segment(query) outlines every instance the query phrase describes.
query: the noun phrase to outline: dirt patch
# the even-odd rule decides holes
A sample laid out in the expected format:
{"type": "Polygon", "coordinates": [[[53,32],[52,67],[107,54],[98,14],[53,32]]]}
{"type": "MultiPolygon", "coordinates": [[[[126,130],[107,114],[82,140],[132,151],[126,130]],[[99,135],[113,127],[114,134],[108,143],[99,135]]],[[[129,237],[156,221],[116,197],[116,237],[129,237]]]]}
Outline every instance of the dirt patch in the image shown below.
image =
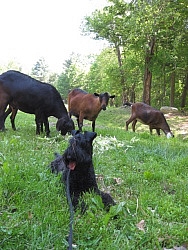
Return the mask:
{"type": "Polygon", "coordinates": [[[177,114],[165,114],[166,119],[170,127],[170,128],[175,135],[186,137],[188,136],[188,116],[184,116],[177,114]]]}

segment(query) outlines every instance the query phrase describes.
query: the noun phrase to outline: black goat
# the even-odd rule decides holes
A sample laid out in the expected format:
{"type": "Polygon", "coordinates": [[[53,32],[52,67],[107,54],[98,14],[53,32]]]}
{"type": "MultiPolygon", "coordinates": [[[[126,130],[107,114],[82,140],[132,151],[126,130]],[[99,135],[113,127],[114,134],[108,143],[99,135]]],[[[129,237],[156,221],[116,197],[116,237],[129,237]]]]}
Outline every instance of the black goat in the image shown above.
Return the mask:
{"type": "MultiPolygon", "coordinates": [[[[61,132],[62,136],[74,129],[74,123],[70,118],[63,102],[59,93],[55,88],[55,87],[49,84],[41,82],[29,76],[17,71],[11,70],[0,75],[0,130],[5,130],[5,124],[4,126],[6,116],[5,111],[8,105],[16,111],[18,109],[26,113],[35,114],[37,126],[40,126],[41,122],[43,122],[45,126],[46,134],[48,136],[50,132],[49,128],[48,117],[53,116],[57,118],[56,129],[61,132]]],[[[37,133],[41,130],[37,128],[37,133]]]]}

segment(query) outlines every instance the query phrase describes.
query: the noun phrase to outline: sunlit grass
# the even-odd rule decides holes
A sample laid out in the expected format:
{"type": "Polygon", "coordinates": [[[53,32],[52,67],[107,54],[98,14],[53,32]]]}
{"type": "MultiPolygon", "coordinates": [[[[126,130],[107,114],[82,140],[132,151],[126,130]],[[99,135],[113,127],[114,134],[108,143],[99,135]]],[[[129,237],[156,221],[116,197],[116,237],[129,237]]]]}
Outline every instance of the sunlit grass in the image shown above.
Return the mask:
{"type": "MultiPolygon", "coordinates": [[[[98,135],[94,142],[94,154],[93,159],[99,187],[113,196],[117,203],[107,214],[99,197],[88,193],[85,198],[89,208],[85,214],[81,216],[79,211],[75,212],[74,223],[74,242],[75,248],[80,250],[91,249],[95,250],[128,249],[155,249],[172,248],[176,246],[181,246],[187,242],[188,184],[188,140],[181,133],[179,118],[167,118],[176,134],[176,119],[179,124],[176,137],[168,140],[163,134],[160,138],[154,133],[151,137],[148,126],[137,124],[136,134],[131,131],[131,124],[128,132],[125,131],[125,122],[131,114],[125,109],[109,108],[106,112],[101,112],[96,122],[96,131],[98,135]]],[[[7,132],[0,134],[0,249],[6,250],[13,249],[67,249],[67,237],[69,229],[69,211],[63,187],[60,182],[60,176],[53,175],[48,168],[49,163],[54,159],[54,152],[63,153],[68,143],[69,136],[62,137],[55,130],[55,119],[50,117],[51,131],[51,138],[45,138],[45,134],[35,136],[35,127],[34,116],[19,112],[16,118],[17,131],[12,131],[9,118],[6,121],[7,132]]],[[[91,122],[84,121],[84,130],[91,130],[91,122]]]]}

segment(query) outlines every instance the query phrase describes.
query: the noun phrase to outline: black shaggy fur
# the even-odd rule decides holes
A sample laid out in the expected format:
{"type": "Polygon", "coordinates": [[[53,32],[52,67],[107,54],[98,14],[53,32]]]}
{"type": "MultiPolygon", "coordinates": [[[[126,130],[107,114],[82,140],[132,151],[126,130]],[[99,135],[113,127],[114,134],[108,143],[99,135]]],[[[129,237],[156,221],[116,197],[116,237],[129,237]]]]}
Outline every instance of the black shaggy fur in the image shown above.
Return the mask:
{"type": "MultiPolygon", "coordinates": [[[[66,181],[68,172],[70,168],[70,176],[69,180],[70,192],[71,197],[74,208],[76,208],[79,202],[79,198],[81,197],[83,193],[93,191],[97,194],[100,195],[104,204],[108,210],[111,205],[115,205],[114,201],[110,195],[99,190],[96,180],[95,173],[92,161],[92,156],[93,150],[92,143],[94,139],[97,135],[95,132],[90,132],[86,131],[83,133],[74,130],[72,133],[73,137],[70,139],[70,143],[68,147],[65,151],[63,155],[56,154],[56,159],[51,163],[51,167],[52,171],[57,173],[63,171],[62,177],[62,181],[67,185],[66,181]]],[[[82,205],[82,213],[85,209],[85,204],[82,202],[81,207],[82,205]]]]}

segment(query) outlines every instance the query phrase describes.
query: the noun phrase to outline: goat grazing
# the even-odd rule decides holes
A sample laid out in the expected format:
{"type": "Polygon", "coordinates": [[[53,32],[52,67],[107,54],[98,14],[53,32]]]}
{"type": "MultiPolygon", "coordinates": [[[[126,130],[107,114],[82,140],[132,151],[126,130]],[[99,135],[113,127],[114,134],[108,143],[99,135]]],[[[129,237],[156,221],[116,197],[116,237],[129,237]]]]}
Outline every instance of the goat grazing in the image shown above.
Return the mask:
{"type": "Polygon", "coordinates": [[[160,129],[163,130],[163,131],[167,137],[167,138],[174,137],[174,136],[170,130],[169,126],[162,112],[144,103],[139,102],[135,103],[124,102],[124,106],[131,106],[131,116],[126,122],[126,130],[128,130],[128,127],[131,122],[132,122],[132,129],[135,133],[135,126],[138,120],[139,121],[145,125],[149,125],[150,133],[151,135],[152,133],[152,129],[156,129],[157,134],[160,135],[160,129]]]}
{"type": "Polygon", "coordinates": [[[38,127],[42,123],[44,123],[47,137],[50,132],[49,128],[48,117],[53,116],[57,118],[56,129],[61,132],[64,136],[67,132],[71,132],[74,128],[74,123],[70,118],[63,102],[59,93],[54,86],[49,84],[40,82],[41,81],[36,80],[31,77],[18,71],[10,70],[0,75],[0,130],[5,130],[5,125],[6,113],[5,111],[8,104],[13,111],[13,120],[18,109],[23,112],[31,114],[35,114],[35,119],[38,127]]]}
{"type": "Polygon", "coordinates": [[[99,94],[95,93],[94,94],[90,94],[80,89],[74,89],[69,93],[68,98],[68,108],[70,117],[70,119],[72,115],[76,117],[77,117],[77,121],[78,125],[80,131],[82,131],[83,123],[83,119],[87,120],[92,121],[92,127],[93,133],[95,130],[95,121],[99,114],[101,110],[106,110],[107,105],[110,98],[114,98],[116,96],[114,95],[110,95],[107,92],[99,94]]]}

